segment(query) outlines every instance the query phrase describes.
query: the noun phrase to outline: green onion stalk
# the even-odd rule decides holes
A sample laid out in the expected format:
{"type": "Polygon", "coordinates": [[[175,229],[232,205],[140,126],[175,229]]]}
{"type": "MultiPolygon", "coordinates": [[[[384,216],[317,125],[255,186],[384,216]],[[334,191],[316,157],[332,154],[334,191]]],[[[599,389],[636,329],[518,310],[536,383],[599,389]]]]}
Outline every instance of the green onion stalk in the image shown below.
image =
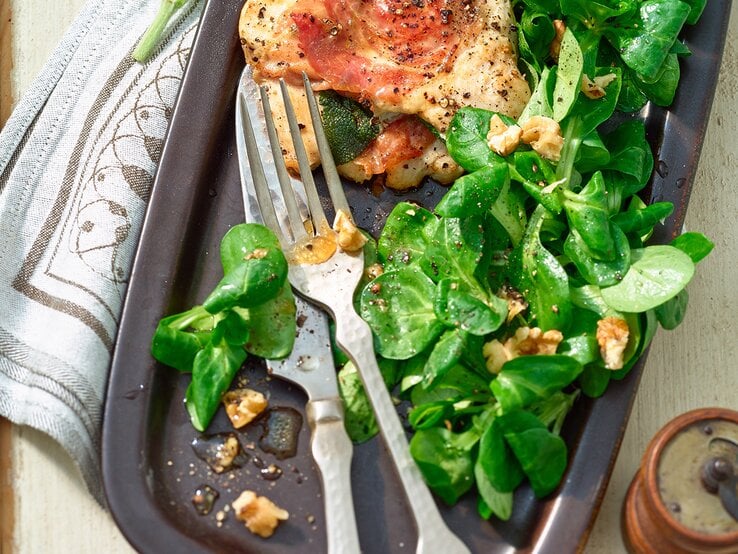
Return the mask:
{"type": "Polygon", "coordinates": [[[181,8],[188,0],[162,0],[159,10],[151,24],[138,43],[132,55],[133,58],[140,63],[145,62],[152,54],[155,49],[159,44],[165,29],[175,12],[181,8]]]}

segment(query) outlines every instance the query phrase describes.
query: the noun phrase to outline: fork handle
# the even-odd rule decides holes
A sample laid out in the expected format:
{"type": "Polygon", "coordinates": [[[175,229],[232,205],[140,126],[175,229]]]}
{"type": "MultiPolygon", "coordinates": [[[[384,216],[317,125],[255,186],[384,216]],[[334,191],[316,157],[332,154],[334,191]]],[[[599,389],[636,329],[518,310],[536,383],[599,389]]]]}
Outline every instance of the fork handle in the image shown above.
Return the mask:
{"type": "Polygon", "coordinates": [[[358,554],[360,550],[352,493],[351,478],[350,474],[353,445],[346,432],[344,424],[342,401],[337,397],[324,399],[311,400],[306,404],[307,419],[312,431],[311,450],[322,480],[326,523],[328,554],[358,554]]]}
{"type": "Polygon", "coordinates": [[[340,318],[336,318],[336,342],[355,365],[362,379],[366,393],[374,410],[377,422],[397,470],[406,496],[411,508],[418,532],[418,540],[416,553],[431,553],[458,554],[466,553],[470,551],[459,538],[450,531],[442,517],[417,465],[410,453],[406,435],[399,418],[378,366],[373,348],[373,339],[371,329],[353,310],[347,310],[340,318]]]}

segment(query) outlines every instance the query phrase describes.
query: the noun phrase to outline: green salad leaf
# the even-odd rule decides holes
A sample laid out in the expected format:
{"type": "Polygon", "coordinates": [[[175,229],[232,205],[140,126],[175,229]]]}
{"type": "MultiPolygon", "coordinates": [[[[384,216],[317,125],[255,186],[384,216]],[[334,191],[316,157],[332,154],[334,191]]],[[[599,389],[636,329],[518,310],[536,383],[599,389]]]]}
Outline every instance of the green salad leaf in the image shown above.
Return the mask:
{"type": "Polygon", "coordinates": [[[407,359],[421,352],[441,335],[444,327],[435,314],[433,299],[435,288],[433,281],[415,266],[384,273],[364,288],[360,297],[360,313],[374,331],[376,339],[377,352],[387,359],[407,359]]]}
{"type": "Polygon", "coordinates": [[[560,436],[552,433],[533,414],[523,411],[514,411],[499,417],[499,423],[503,431],[505,440],[519,462],[537,497],[541,498],[553,491],[559,484],[567,465],[567,448],[560,436]]]}
{"type": "Polygon", "coordinates": [[[581,364],[575,359],[569,356],[555,355],[520,356],[508,361],[490,385],[495,397],[499,402],[504,412],[526,407],[537,401],[545,399],[574,381],[582,370],[581,364]]]}
{"type": "Polygon", "coordinates": [[[674,297],[684,288],[693,276],[695,267],[690,257],[679,249],[669,245],[655,245],[640,249],[636,249],[631,252],[631,267],[619,283],[602,289],[602,297],[610,307],[618,311],[638,313],[653,309],[674,297]]]}
{"type": "Polygon", "coordinates": [[[526,72],[533,94],[517,121],[498,113],[467,106],[456,111],[445,136],[448,152],[467,173],[451,186],[433,212],[403,201],[394,208],[378,241],[379,260],[387,272],[366,284],[360,295],[361,314],[373,330],[380,359],[396,358],[400,397],[410,402],[411,451],[432,491],[449,504],[475,488],[480,517],[511,518],[514,491],[526,480],[539,498],[558,487],[567,465],[567,446],[558,433],[579,394],[594,398],[604,395],[611,381],[623,379],[648,347],[658,326],[671,330],[683,321],[688,299],[686,288],[698,264],[714,245],[700,233],[685,233],[668,245],[648,245],[649,236],[673,210],[671,202],[646,203],[636,195],[648,185],[655,161],[642,120],[615,116],[618,111],[636,111],[647,101],[666,106],[672,100],[679,76],[679,57],[690,54],[676,38],[685,22],[695,22],[705,2],[673,0],[518,0],[515,5],[521,71],[526,72]],[[486,142],[491,120],[497,115],[507,125],[525,125],[538,116],[558,122],[563,140],[559,155],[538,151],[533,143],[522,143],[511,153],[501,157],[486,142]]]}
{"type": "Polygon", "coordinates": [[[275,235],[264,226],[255,224],[243,224],[232,227],[221,241],[221,260],[225,276],[201,306],[196,306],[182,313],[165,317],[159,322],[151,344],[152,356],[160,362],[193,375],[186,394],[186,406],[193,426],[201,432],[207,428],[232,380],[249,354],[275,359],[286,357],[292,350],[296,329],[294,297],[286,280],[287,263],[275,235]]]}
{"type": "Polygon", "coordinates": [[[576,37],[581,53],[585,75],[594,64],[604,68],[612,68],[622,73],[623,94],[617,99],[619,110],[630,112],[638,111],[648,100],[665,107],[672,102],[679,78],[678,56],[688,53],[677,37],[685,24],[696,24],[707,0],[629,0],[617,2],[584,0],[555,0],[543,2],[539,0],[518,0],[514,7],[519,22],[518,35],[523,71],[536,70],[537,74],[529,77],[529,81],[540,83],[545,70],[558,62],[562,68],[571,64],[569,39],[564,38],[558,60],[552,58],[550,50],[552,22],[556,20],[563,21],[567,32],[576,37]]]}
{"type": "Polygon", "coordinates": [[[471,452],[460,443],[457,435],[442,427],[417,430],[410,442],[410,451],[426,481],[433,491],[445,502],[450,505],[456,503],[461,496],[471,488],[474,482],[473,475],[474,471],[471,452]]]}

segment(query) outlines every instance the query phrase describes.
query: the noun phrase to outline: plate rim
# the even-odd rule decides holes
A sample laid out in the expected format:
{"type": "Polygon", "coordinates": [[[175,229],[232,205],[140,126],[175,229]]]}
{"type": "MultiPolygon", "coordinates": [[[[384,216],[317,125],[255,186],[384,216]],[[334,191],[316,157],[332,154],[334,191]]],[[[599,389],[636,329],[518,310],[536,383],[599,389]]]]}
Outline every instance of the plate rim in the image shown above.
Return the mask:
{"type": "MultiPolygon", "coordinates": [[[[156,254],[149,237],[162,227],[186,228],[183,215],[168,207],[184,202],[181,196],[198,194],[173,184],[182,174],[201,175],[211,160],[212,153],[202,148],[204,132],[212,138],[219,130],[213,122],[224,122],[231,111],[242,60],[237,30],[220,41],[213,41],[211,34],[228,18],[241,11],[240,4],[221,0],[209,0],[205,5],[193,44],[161,155],[132,268],[111,363],[104,410],[102,437],[102,462],[104,491],[113,517],[127,540],[140,551],[200,551],[204,545],[180,530],[153,502],[146,455],[148,448],[146,430],[150,417],[151,375],[138,375],[127,366],[127,355],[137,348],[129,339],[137,325],[134,301],[150,297],[151,282],[171,282],[182,262],[178,259],[168,272],[149,272],[146,264],[156,254]],[[229,103],[220,102],[224,95],[232,97],[229,103]],[[190,152],[191,156],[181,157],[181,151],[190,152]],[[131,390],[139,390],[140,394],[130,395],[131,390]]],[[[574,441],[579,446],[570,458],[565,479],[554,494],[543,501],[530,543],[520,550],[543,552],[582,551],[601,505],[624,434],[646,359],[645,355],[624,381],[614,382],[603,397],[591,402],[590,418],[574,441]],[[587,470],[588,447],[608,450],[595,473],[587,470]],[[614,418],[618,423],[599,430],[590,423],[606,423],[614,418]],[[562,497],[569,498],[565,520],[561,518],[562,497]]],[[[682,80],[678,95],[669,110],[662,110],[661,137],[649,137],[659,145],[654,154],[656,162],[678,159],[683,166],[678,178],[668,170],[653,174],[651,200],[673,201],[676,210],[655,233],[656,242],[668,242],[682,230],[717,82],[732,2],[708,2],[700,22],[683,33],[695,53],[682,62],[682,80]]]]}

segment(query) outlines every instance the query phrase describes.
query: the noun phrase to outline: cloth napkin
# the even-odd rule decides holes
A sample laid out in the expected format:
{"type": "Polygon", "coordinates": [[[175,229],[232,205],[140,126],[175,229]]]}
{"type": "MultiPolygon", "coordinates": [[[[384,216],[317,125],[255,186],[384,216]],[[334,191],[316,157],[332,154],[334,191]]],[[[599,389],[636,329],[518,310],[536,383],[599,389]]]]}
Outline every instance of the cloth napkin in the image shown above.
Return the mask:
{"type": "Polygon", "coordinates": [[[170,23],[160,49],[145,65],[131,59],[132,49],[155,15],[161,0],[92,0],[88,2],[0,133],[0,414],[15,423],[40,429],[58,441],[78,464],[89,491],[104,505],[100,463],[102,414],[109,367],[123,301],[150,190],[168,124],[204,1],[191,0],[170,23]]]}

